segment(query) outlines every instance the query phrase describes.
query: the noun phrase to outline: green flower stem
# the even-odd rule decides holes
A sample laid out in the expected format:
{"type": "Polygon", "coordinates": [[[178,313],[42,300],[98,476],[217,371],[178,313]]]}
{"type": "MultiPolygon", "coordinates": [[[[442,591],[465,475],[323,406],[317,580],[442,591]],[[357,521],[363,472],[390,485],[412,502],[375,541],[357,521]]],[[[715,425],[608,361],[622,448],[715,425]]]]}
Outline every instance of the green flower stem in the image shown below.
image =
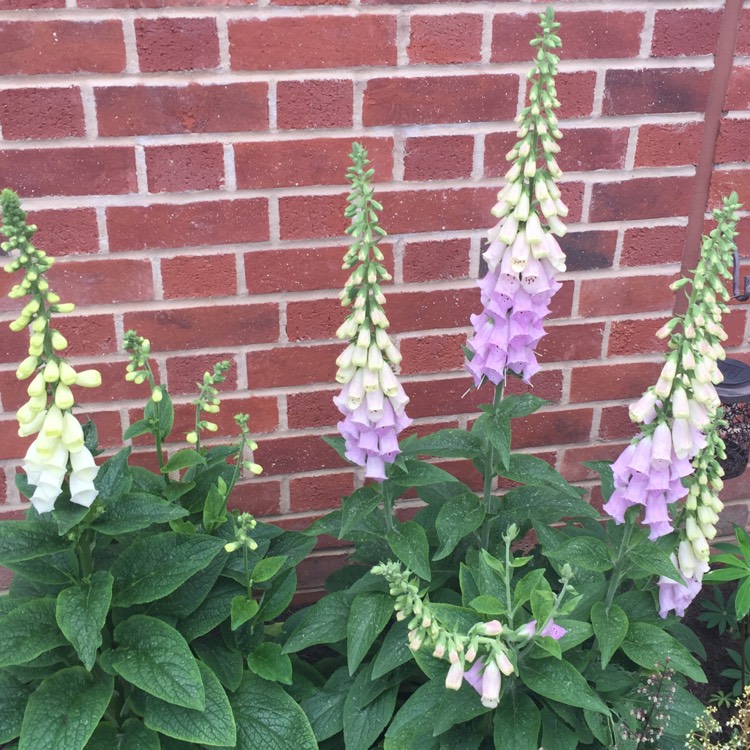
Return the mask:
{"type": "Polygon", "coordinates": [[[511,588],[511,557],[510,548],[513,540],[509,536],[505,536],[505,576],[504,574],[505,581],[506,601],[508,609],[508,625],[512,630],[514,627],[514,620],[515,610],[510,607],[512,601],[511,588]]]}
{"type": "MultiPolygon", "coordinates": [[[[484,477],[483,500],[487,514],[490,514],[493,510],[492,483],[496,475],[493,470],[495,457],[494,452],[494,448],[490,442],[486,461],[484,468],[484,477]]],[[[493,407],[497,408],[500,404],[503,398],[505,377],[495,387],[495,391],[493,401],[493,407]]],[[[489,543],[491,518],[483,523],[481,545],[483,549],[488,549],[489,543]]]]}
{"type": "Polygon", "coordinates": [[[605,601],[605,608],[607,612],[612,604],[620,584],[624,575],[629,548],[630,541],[634,529],[635,523],[634,519],[632,515],[627,515],[624,530],[611,578],[605,601]]]}
{"type": "Polygon", "coordinates": [[[380,486],[380,490],[383,496],[383,501],[384,515],[387,528],[388,531],[394,531],[394,525],[393,519],[394,511],[394,503],[387,482],[380,486]]]}
{"type": "Polygon", "coordinates": [[[252,578],[250,577],[249,560],[249,556],[248,549],[247,545],[243,545],[244,569],[245,577],[245,581],[247,596],[248,600],[252,599],[252,578]]]}
{"type": "Polygon", "coordinates": [[[227,488],[225,499],[227,502],[240,476],[242,465],[242,460],[244,453],[245,447],[247,444],[247,433],[241,432],[240,443],[237,450],[237,459],[231,480],[227,488]]]}
{"type": "Polygon", "coordinates": [[[77,547],[78,557],[81,568],[82,579],[88,578],[93,571],[92,546],[91,546],[93,539],[91,530],[87,528],[81,535],[78,540],[77,547]]]}

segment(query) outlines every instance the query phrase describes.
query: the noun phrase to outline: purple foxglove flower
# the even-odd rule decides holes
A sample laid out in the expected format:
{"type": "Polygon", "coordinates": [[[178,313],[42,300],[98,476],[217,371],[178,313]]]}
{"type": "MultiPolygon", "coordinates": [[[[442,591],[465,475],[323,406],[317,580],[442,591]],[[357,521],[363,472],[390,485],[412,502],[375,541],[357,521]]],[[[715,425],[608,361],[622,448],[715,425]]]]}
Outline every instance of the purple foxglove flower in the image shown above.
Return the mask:
{"type": "Polygon", "coordinates": [[[480,695],[482,691],[482,673],[484,669],[484,661],[480,658],[475,661],[469,670],[463,672],[463,679],[471,685],[480,695]]]}
{"type": "MultiPolygon", "coordinates": [[[[684,553],[680,555],[679,560],[672,554],[672,560],[683,579],[684,585],[662,576],[658,581],[659,591],[659,613],[662,618],[666,618],[670,611],[674,610],[677,617],[682,617],[688,607],[701,590],[703,576],[709,569],[708,563],[699,560],[693,556],[691,551],[690,555],[694,564],[687,563],[683,566],[684,553]]],[[[683,544],[688,545],[690,543],[680,542],[680,553],[684,552],[683,544]]]]}

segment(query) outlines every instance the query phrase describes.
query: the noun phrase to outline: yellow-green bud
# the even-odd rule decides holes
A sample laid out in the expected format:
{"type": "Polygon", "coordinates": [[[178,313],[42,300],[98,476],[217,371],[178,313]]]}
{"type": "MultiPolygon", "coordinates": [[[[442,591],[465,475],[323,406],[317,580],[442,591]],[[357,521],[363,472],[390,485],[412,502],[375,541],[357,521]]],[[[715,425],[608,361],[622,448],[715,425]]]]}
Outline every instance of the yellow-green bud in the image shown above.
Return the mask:
{"type": "Polygon", "coordinates": [[[75,384],[78,376],[76,372],[67,362],[61,361],[59,364],[60,381],[67,385],[71,385],[75,384]]]}
{"type": "Polygon", "coordinates": [[[68,313],[72,312],[75,308],[74,303],[67,303],[56,304],[56,311],[60,313],[68,313]]]}
{"type": "Polygon", "coordinates": [[[16,377],[20,380],[24,380],[32,375],[38,366],[38,358],[34,356],[27,356],[20,364],[16,371],[16,377]]]}
{"type": "Polygon", "coordinates": [[[209,421],[205,421],[203,424],[204,428],[210,432],[216,432],[218,429],[218,425],[215,423],[209,421]]]}
{"type": "Polygon", "coordinates": [[[46,328],[47,324],[47,320],[42,317],[37,317],[31,324],[32,331],[37,332],[43,332],[46,328]]]}
{"type": "Polygon", "coordinates": [[[57,407],[62,410],[69,409],[74,405],[75,400],[69,387],[62,383],[58,383],[55,392],[54,400],[57,407]]]}
{"type": "Polygon", "coordinates": [[[158,403],[162,401],[163,395],[161,387],[157,386],[152,390],[151,399],[154,403],[158,403]]]}
{"type": "Polygon", "coordinates": [[[196,432],[194,431],[190,431],[186,436],[186,441],[191,444],[196,444],[198,440],[198,436],[196,432]]]}
{"type": "Polygon", "coordinates": [[[56,330],[52,331],[51,342],[53,348],[57,351],[61,351],[67,347],[68,343],[64,336],[56,330]]]}
{"type": "Polygon", "coordinates": [[[46,365],[43,372],[44,381],[48,383],[53,383],[57,382],[60,378],[59,368],[57,362],[54,360],[49,360],[46,365]]]}
{"type": "Polygon", "coordinates": [[[9,325],[10,330],[14,332],[20,332],[29,324],[30,320],[29,318],[22,316],[11,322],[9,325]]]}
{"type": "Polygon", "coordinates": [[[100,386],[102,381],[100,371],[93,369],[89,369],[77,373],[75,381],[76,386],[91,388],[100,386]]]}
{"type": "Polygon", "coordinates": [[[39,372],[27,387],[27,394],[32,397],[37,396],[46,395],[46,385],[42,372],[39,372]]]}

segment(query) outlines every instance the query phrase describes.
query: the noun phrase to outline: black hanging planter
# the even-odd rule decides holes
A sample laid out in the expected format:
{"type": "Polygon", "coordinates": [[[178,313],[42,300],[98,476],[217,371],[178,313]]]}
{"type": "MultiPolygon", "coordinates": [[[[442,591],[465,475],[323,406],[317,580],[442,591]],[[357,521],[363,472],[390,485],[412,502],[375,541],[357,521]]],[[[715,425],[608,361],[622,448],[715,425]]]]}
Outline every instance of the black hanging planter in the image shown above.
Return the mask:
{"type": "Polygon", "coordinates": [[[728,425],[719,433],[725,443],[727,458],[720,462],[725,473],[724,478],[729,479],[738,477],[746,470],[750,453],[750,366],[738,360],[728,358],[717,363],[724,377],[724,381],[715,387],[724,408],[724,418],[728,425]]]}

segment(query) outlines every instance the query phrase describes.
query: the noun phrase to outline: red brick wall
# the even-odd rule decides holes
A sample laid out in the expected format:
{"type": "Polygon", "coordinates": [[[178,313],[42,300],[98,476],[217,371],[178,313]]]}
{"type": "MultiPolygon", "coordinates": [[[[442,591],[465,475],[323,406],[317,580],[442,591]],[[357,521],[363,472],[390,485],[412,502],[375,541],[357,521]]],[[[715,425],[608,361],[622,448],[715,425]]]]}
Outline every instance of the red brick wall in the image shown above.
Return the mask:
{"type": "MultiPolygon", "coordinates": [[[[37,244],[64,259],[52,272],[53,283],[79,310],[62,324],[76,363],[100,366],[107,380],[80,413],[96,416],[104,445],[113,449],[136,412],[144,391],[123,382],[122,332],[133,326],[152,340],[160,374],[178,400],[178,436],[189,427],[192,384],[215,359],[230,358],[234,365],[221,418],[228,429],[233,411],[250,411],[265,474],[238,493],[242,506],[297,527],[336,503],[358,480],[318,437],[334,430],[334,359],[341,346],[331,338],[343,315],[336,298],[342,275],[346,153],[353,138],[365,142],[374,160],[395,281],[388,295],[388,315],[404,356],[402,374],[419,431],[466,424],[487,394],[468,393],[461,352],[470,313],[479,309],[480,247],[514,130],[512,120],[523,96],[531,35],[542,3],[494,1],[271,0],[0,0],[0,184],[18,190],[40,230],[37,244]]],[[[653,380],[661,344],[652,336],[674,304],[668,285],[679,268],[723,6],[719,0],[616,3],[556,2],[564,44],[558,89],[562,103],[564,196],[572,211],[565,244],[570,267],[541,348],[544,366],[534,390],[555,403],[541,416],[530,417],[515,433],[516,447],[543,455],[576,480],[591,481],[579,459],[613,457],[632,433],[625,405],[653,380]]],[[[710,204],[733,187],[750,204],[750,66],[750,9],[741,24],[724,120],[716,146],[710,204]]],[[[12,373],[26,343],[2,324],[0,332],[0,518],[17,516],[20,506],[12,479],[27,442],[15,437],[13,414],[24,396],[12,373]]],[[[730,351],[747,352],[747,310],[738,305],[728,322],[730,351]]],[[[16,303],[1,299],[0,319],[11,320],[16,303]]],[[[726,498],[743,500],[742,483],[733,483],[726,498]]],[[[737,503],[727,517],[744,520],[744,505],[737,503]]],[[[0,275],[3,295],[11,279],[0,275]]]]}

